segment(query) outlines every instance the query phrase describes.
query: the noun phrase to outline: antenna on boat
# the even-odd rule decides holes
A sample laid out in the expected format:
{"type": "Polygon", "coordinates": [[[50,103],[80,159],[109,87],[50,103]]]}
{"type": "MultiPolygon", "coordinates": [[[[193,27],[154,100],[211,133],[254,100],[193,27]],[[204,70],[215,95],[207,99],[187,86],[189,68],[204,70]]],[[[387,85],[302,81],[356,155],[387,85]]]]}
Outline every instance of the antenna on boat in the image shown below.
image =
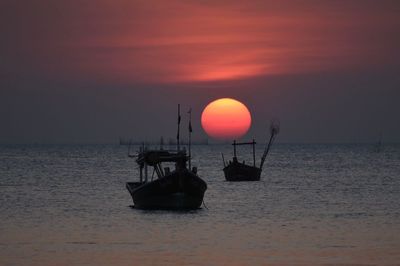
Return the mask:
{"type": "Polygon", "coordinates": [[[272,122],[271,120],[270,131],[271,135],[269,140],[268,145],[266,145],[261,161],[260,165],[260,169],[262,169],[264,163],[267,155],[274,140],[276,135],[279,133],[280,128],[280,124],[278,120],[273,120],[272,122]]]}
{"type": "Polygon", "coordinates": [[[181,119],[180,112],[180,104],[178,104],[178,122],[177,137],[177,149],[179,152],[180,148],[180,140],[179,142],[180,136],[180,123],[181,119]]]}
{"type": "Polygon", "coordinates": [[[189,169],[191,169],[191,135],[192,131],[191,118],[192,109],[190,108],[188,112],[189,116],[189,124],[188,128],[189,134],[189,148],[188,146],[189,152],[189,161],[188,166],[189,164],[189,169]]]}
{"type": "Polygon", "coordinates": [[[232,145],[234,146],[234,157],[237,157],[236,152],[236,140],[234,140],[232,145]]]}
{"type": "Polygon", "coordinates": [[[253,139],[252,143],[250,144],[252,144],[253,158],[253,165],[255,168],[255,145],[256,143],[254,139],[253,139]]]}

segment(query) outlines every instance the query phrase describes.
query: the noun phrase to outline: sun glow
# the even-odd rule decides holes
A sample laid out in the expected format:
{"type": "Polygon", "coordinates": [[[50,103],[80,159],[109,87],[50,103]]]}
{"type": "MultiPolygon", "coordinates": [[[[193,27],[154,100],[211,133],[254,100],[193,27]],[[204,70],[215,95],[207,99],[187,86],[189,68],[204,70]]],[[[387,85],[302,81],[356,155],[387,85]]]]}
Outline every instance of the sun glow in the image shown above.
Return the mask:
{"type": "Polygon", "coordinates": [[[250,127],[251,123],[251,115],[247,107],[242,103],[234,99],[228,98],[222,98],[209,103],[202,112],[201,121],[202,127],[209,136],[221,140],[229,140],[241,137],[246,134],[250,127]]]}
{"type": "MultiPolygon", "coordinates": [[[[77,10],[69,1],[42,0],[44,4],[56,2],[63,15],[56,18],[54,12],[32,13],[32,17],[21,17],[23,23],[30,27],[17,28],[19,24],[11,25],[5,38],[10,40],[19,29],[23,40],[14,45],[21,60],[29,61],[27,72],[33,67],[45,75],[56,75],[67,79],[86,80],[96,83],[149,84],[203,83],[262,78],[277,75],[309,74],[332,71],[350,71],[383,65],[386,61],[397,66],[397,61],[391,51],[397,50],[399,22],[396,4],[369,5],[361,9],[355,1],[345,1],[339,6],[330,1],[312,1],[310,5],[297,1],[279,1],[279,5],[271,1],[214,1],[150,0],[146,1],[108,0],[97,0],[95,6],[81,4],[77,10]],[[37,36],[34,43],[29,42],[31,36],[37,36]],[[376,36],[372,41],[369,36],[376,36]]],[[[16,4],[20,1],[7,1],[14,4],[21,14],[37,9],[36,1],[26,1],[25,5],[16,4]]]]}

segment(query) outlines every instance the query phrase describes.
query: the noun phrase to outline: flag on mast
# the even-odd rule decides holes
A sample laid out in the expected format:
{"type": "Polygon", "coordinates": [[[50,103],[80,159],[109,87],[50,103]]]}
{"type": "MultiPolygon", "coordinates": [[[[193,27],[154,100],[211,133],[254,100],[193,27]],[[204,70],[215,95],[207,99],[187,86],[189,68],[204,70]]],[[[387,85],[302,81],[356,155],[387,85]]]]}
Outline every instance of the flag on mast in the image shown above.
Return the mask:
{"type": "Polygon", "coordinates": [[[190,107],[190,110],[188,112],[190,117],[189,122],[189,131],[190,133],[194,130],[192,130],[191,119],[191,113],[192,109],[190,107]]]}

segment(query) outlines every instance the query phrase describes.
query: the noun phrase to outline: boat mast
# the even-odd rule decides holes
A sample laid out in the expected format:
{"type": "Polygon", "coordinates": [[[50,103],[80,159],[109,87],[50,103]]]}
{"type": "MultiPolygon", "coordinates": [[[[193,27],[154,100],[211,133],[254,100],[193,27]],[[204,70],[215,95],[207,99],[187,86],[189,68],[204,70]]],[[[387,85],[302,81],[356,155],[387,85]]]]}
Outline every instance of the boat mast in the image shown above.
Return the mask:
{"type": "MultiPolygon", "coordinates": [[[[144,161],[144,167],[145,181],[147,184],[148,180],[148,166],[145,160],[144,161]]],[[[144,141],[143,143],[142,146],[143,144],[142,148],[144,152],[147,150],[147,146],[146,148],[144,141]]]]}
{"type": "Polygon", "coordinates": [[[253,165],[255,168],[255,142],[254,138],[252,142],[253,154],[253,165]]]}
{"type": "Polygon", "coordinates": [[[191,169],[191,135],[192,131],[191,118],[191,113],[192,109],[190,108],[188,112],[189,114],[189,125],[188,129],[189,133],[189,159],[188,166],[189,164],[189,169],[191,169]]]}
{"type": "MultiPolygon", "coordinates": [[[[143,171],[144,165],[142,164],[141,163],[139,167],[140,169],[140,183],[143,183],[143,171]]],[[[143,149],[141,146],[140,148],[140,153],[144,152],[143,151],[143,149]]]]}
{"type": "Polygon", "coordinates": [[[180,148],[180,123],[181,119],[180,112],[180,104],[178,104],[178,122],[177,137],[177,149],[179,152],[180,148]]]}
{"type": "Polygon", "coordinates": [[[260,169],[262,169],[264,163],[267,155],[273,142],[275,137],[279,132],[280,127],[279,122],[272,121],[274,122],[271,122],[270,130],[271,134],[268,144],[265,148],[264,152],[262,156],[260,165],[260,169]]]}

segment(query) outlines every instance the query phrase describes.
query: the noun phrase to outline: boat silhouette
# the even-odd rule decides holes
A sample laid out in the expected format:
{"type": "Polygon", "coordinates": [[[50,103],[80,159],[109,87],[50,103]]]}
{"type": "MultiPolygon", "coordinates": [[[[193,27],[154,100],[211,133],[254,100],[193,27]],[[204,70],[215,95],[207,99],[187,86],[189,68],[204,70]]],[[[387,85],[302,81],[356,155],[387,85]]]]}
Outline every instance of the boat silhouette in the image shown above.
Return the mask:
{"type": "Polygon", "coordinates": [[[272,122],[270,128],[270,133],[271,133],[269,141],[264,150],[259,168],[256,166],[255,151],[255,147],[256,143],[254,138],[252,142],[238,142],[237,143],[235,139],[232,144],[234,148],[234,155],[232,161],[226,163],[222,153],[222,157],[224,166],[223,170],[226,181],[259,181],[261,176],[262,169],[266,158],[274,141],[276,136],[279,132],[279,122],[272,122]],[[244,162],[239,162],[237,156],[237,151],[236,147],[241,145],[252,145],[253,157],[253,165],[249,165],[244,162]]]}
{"type": "MultiPolygon", "coordinates": [[[[138,154],[130,157],[137,157],[136,162],[139,166],[140,174],[140,178],[139,182],[127,182],[126,187],[131,195],[135,208],[142,209],[169,209],[173,210],[194,209],[200,208],[207,186],[206,182],[198,176],[196,167],[191,168],[191,161],[190,138],[189,139],[189,155],[187,155],[185,149],[180,149],[179,137],[180,109],[178,104],[178,120],[177,151],[172,151],[157,149],[147,149],[143,144],[138,154]],[[174,169],[172,172],[169,167],[163,167],[162,163],[170,163],[174,169]],[[153,167],[153,173],[151,179],[148,174],[148,167],[153,167]],[[157,177],[154,181],[154,173],[156,173],[157,177]],[[189,168],[186,166],[189,162],[189,168]]],[[[191,124],[189,121],[189,136],[191,132],[191,124]]]]}

